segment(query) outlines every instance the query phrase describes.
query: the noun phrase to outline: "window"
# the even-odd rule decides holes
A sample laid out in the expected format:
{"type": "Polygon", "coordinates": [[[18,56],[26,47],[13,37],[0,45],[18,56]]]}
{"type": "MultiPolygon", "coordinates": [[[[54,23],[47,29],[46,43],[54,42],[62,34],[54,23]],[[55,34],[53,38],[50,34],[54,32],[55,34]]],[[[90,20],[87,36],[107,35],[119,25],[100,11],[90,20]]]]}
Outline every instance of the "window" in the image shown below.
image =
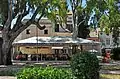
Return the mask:
{"type": "Polygon", "coordinates": [[[58,20],[59,20],[58,16],[57,19],[58,20]]]}
{"type": "Polygon", "coordinates": [[[68,19],[72,19],[71,15],[70,17],[69,15],[68,19]]]}
{"type": "Polygon", "coordinates": [[[72,23],[71,19],[70,21],[66,21],[69,23],[72,23]]]}
{"type": "Polygon", "coordinates": [[[27,29],[26,32],[26,34],[30,34],[30,29],[27,29]]]}
{"type": "Polygon", "coordinates": [[[48,34],[48,30],[44,30],[44,34],[48,34]]]}
{"type": "Polygon", "coordinates": [[[25,48],[29,48],[31,47],[27,47],[25,48]]]}
{"type": "Polygon", "coordinates": [[[106,38],[106,45],[110,45],[110,38],[106,38]]]}
{"type": "Polygon", "coordinates": [[[59,32],[59,24],[56,24],[55,28],[55,32],[59,32]]]}

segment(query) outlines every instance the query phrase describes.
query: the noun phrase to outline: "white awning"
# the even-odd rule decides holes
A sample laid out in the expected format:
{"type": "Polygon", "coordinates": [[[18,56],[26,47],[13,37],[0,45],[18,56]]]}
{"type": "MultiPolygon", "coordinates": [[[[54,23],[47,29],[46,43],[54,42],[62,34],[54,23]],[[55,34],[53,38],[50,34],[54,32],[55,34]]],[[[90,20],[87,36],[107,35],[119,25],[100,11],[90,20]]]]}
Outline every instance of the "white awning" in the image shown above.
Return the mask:
{"type": "Polygon", "coordinates": [[[91,40],[84,39],[80,38],[73,39],[72,37],[68,36],[64,37],[66,36],[54,36],[50,37],[33,37],[25,39],[15,42],[13,42],[13,45],[38,45],[38,44],[42,46],[43,45],[52,45],[63,44],[61,45],[66,44],[70,44],[68,45],[74,44],[78,45],[87,44],[93,45],[96,44],[100,44],[100,42],[95,42],[91,40]]]}
{"type": "Polygon", "coordinates": [[[52,47],[52,49],[63,49],[63,47],[52,47]]]}

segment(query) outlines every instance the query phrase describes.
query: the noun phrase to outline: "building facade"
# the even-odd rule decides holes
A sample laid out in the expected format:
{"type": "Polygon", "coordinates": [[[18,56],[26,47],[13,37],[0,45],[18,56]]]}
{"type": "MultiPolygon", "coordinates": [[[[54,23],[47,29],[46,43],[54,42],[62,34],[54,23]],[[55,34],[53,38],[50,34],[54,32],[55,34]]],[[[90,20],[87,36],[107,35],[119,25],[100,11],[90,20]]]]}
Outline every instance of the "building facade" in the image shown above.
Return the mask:
{"type": "Polygon", "coordinates": [[[105,48],[113,48],[113,40],[111,32],[110,34],[106,34],[105,32],[99,32],[99,36],[102,48],[102,49],[105,48]]]}
{"type": "Polygon", "coordinates": [[[65,25],[62,26],[62,28],[58,22],[56,26],[47,18],[43,18],[39,21],[40,25],[41,26],[45,26],[47,27],[43,30],[41,30],[37,27],[36,26],[36,25],[31,24],[28,28],[23,31],[15,40],[16,41],[17,41],[31,37],[36,36],[46,36],[44,37],[49,36],[71,36],[72,34],[73,27],[72,24],[72,13],[70,12],[68,13],[67,24],[65,25]],[[66,32],[66,30],[68,31],[70,32],[66,32]]]}
{"type": "MultiPolygon", "coordinates": [[[[32,56],[33,60],[43,60],[47,58],[50,59],[62,59],[60,58],[64,59],[68,59],[71,56],[72,52],[72,46],[70,45],[64,44],[58,43],[60,44],[50,45],[42,45],[44,46],[38,45],[38,41],[37,40],[36,45],[27,45],[29,44],[18,46],[14,46],[13,49],[14,54],[16,54],[15,56],[21,52],[22,54],[26,54],[34,56],[33,58],[32,56]],[[37,59],[33,59],[36,57],[37,57],[37,59]]],[[[56,37],[63,36],[67,38],[67,37],[71,37],[72,35],[73,28],[72,23],[72,14],[70,13],[68,13],[67,24],[62,27],[61,27],[59,23],[58,22],[56,26],[54,26],[54,24],[47,18],[43,18],[39,21],[40,25],[40,26],[44,26],[47,27],[43,30],[38,29],[38,27],[35,27],[37,26],[32,24],[27,28],[16,38],[14,42],[20,41],[21,40],[28,39],[34,37],[56,37]],[[67,33],[66,31],[67,29],[67,33]]],[[[83,50],[89,50],[94,48],[98,46],[91,46],[91,44],[86,44],[83,46],[83,50]]],[[[31,40],[29,40],[29,42],[34,42],[31,40]]],[[[98,51],[99,49],[99,44],[97,49],[98,51]]],[[[57,40],[57,42],[60,42],[60,40],[57,40]]],[[[44,40],[39,40],[42,41],[44,42],[44,40]]],[[[79,48],[81,50],[79,45],[78,49],[79,48]]],[[[59,39],[61,38],[57,38],[55,39],[59,39]]]]}

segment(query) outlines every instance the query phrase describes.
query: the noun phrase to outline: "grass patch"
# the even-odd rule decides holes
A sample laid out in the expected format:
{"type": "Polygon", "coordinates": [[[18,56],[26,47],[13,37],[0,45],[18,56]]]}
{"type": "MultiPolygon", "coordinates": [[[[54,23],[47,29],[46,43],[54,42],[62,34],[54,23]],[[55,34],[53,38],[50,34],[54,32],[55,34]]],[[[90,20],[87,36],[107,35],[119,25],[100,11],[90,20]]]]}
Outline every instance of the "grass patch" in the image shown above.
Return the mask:
{"type": "Polygon", "coordinates": [[[18,68],[7,68],[9,69],[5,68],[7,69],[1,69],[0,72],[0,76],[15,76],[16,74],[20,69],[18,68]]]}
{"type": "Polygon", "coordinates": [[[120,79],[120,75],[108,74],[100,74],[100,76],[101,78],[99,79],[120,79]]]}

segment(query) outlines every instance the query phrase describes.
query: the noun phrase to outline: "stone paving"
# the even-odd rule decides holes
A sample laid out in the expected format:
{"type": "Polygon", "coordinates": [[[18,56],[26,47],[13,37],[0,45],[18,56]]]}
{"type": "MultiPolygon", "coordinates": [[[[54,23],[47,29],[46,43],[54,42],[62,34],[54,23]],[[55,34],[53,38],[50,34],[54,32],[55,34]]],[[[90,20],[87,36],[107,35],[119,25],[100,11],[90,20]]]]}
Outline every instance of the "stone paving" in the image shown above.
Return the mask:
{"type": "Polygon", "coordinates": [[[10,76],[0,76],[0,79],[18,79],[16,77],[10,76]]]}
{"type": "Polygon", "coordinates": [[[111,70],[113,71],[109,70],[100,70],[100,74],[111,74],[120,75],[120,70],[111,70]]]}
{"type": "MultiPolygon", "coordinates": [[[[115,74],[120,75],[120,70],[100,70],[100,73],[103,74],[115,74]]],[[[120,66],[120,61],[114,61],[110,63],[100,63],[101,66],[120,66]]]]}

